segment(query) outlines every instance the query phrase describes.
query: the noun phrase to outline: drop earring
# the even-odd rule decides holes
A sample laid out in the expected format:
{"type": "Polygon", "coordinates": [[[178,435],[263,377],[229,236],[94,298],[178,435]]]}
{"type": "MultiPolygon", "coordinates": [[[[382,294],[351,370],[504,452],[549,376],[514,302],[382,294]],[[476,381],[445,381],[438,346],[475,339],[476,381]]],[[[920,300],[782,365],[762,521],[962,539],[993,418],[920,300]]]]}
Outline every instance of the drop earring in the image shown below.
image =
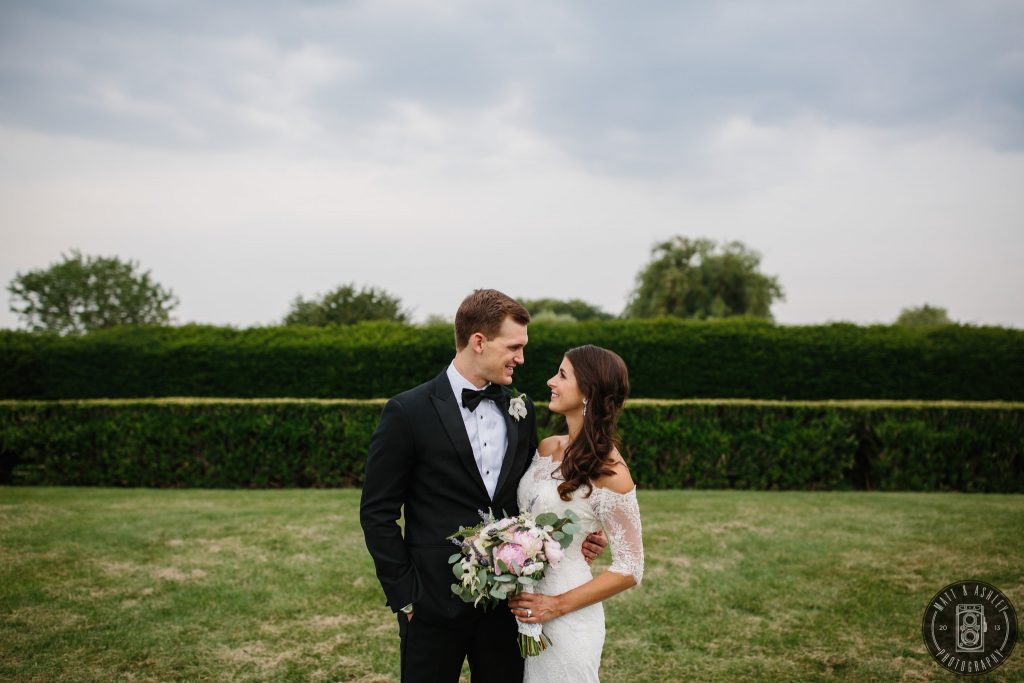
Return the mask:
{"type": "Polygon", "coordinates": [[[583,408],[582,412],[583,416],[586,416],[587,412],[587,405],[588,401],[585,397],[582,402],[583,404],[583,408]]]}

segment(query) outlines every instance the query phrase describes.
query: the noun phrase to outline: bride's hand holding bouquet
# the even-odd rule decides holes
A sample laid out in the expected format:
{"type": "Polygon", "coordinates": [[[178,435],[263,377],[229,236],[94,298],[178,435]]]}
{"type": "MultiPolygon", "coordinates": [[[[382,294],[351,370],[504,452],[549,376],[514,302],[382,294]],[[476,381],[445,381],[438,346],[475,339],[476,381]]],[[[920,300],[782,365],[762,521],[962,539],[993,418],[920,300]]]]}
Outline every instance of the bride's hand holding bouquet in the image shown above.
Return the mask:
{"type": "MultiPolygon", "coordinates": [[[[449,558],[457,582],[451,585],[452,592],[464,601],[490,608],[502,601],[530,591],[543,577],[547,566],[557,566],[574,535],[579,530],[577,517],[568,509],[561,519],[551,512],[534,517],[527,513],[495,520],[492,514],[480,512],[483,522],[473,527],[460,529],[449,537],[461,549],[449,558]]],[[[547,648],[551,641],[544,635],[540,624],[520,624],[518,640],[522,656],[534,656],[547,648]]]]}

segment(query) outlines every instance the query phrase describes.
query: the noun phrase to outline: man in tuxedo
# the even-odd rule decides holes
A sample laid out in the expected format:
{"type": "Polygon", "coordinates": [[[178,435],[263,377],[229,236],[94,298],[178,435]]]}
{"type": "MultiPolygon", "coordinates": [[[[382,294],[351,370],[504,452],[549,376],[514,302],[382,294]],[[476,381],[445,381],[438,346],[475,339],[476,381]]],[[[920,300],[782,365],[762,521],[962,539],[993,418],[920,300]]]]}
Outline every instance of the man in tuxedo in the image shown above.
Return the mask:
{"type": "MultiPolygon", "coordinates": [[[[401,681],[457,682],[467,656],[474,681],[522,683],[523,665],[516,642],[517,623],[505,604],[487,612],[454,596],[449,586],[455,581],[447,558],[459,549],[445,538],[459,528],[480,522],[478,511],[490,509],[499,516],[518,514],[517,487],[537,448],[536,418],[532,401],[526,396],[527,416],[515,418],[508,411],[514,369],[523,363],[530,316],[522,304],[494,289],[475,290],[461,304],[455,318],[456,357],[438,377],[388,400],[369,447],[359,514],[366,542],[389,606],[397,614],[401,643],[401,681]],[[397,521],[404,511],[404,537],[397,521]]],[[[597,533],[589,537],[583,551],[589,560],[602,552],[607,542],[597,533]]]]}

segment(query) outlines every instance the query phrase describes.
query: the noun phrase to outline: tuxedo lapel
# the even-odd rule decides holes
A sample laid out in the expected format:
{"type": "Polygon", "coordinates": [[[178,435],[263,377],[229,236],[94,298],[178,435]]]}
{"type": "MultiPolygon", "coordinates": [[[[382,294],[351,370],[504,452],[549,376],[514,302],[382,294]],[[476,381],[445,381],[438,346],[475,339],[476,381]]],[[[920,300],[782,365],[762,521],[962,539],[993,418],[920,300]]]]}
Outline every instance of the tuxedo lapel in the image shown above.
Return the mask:
{"type": "Polygon", "coordinates": [[[507,407],[499,406],[503,414],[507,428],[507,446],[495,490],[495,498],[497,498],[508,477],[517,454],[518,446],[518,428],[519,421],[512,418],[507,407]]]}
{"type": "Polygon", "coordinates": [[[442,373],[436,380],[433,394],[431,400],[443,426],[455,450],[471,478],[477,485],[485,499],[489,499],[485,485],[480,475],[459,406],[452,391],[451,386],[446,373],[442,373]]]}

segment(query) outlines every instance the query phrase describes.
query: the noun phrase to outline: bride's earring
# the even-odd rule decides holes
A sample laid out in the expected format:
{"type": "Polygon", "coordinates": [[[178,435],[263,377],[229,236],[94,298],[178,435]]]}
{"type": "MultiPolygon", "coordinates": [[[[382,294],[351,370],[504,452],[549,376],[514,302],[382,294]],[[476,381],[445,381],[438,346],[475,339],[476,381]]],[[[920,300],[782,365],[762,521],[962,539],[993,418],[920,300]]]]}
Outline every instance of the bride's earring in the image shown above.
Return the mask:
{"type": "Polygon", "coordinates": [[[582,412],[583,416],[586,416],[587,412],[587,403],[588,403],[586,398],[584,398],[582,402],[583,402],[583,408],[582,412]]]}

